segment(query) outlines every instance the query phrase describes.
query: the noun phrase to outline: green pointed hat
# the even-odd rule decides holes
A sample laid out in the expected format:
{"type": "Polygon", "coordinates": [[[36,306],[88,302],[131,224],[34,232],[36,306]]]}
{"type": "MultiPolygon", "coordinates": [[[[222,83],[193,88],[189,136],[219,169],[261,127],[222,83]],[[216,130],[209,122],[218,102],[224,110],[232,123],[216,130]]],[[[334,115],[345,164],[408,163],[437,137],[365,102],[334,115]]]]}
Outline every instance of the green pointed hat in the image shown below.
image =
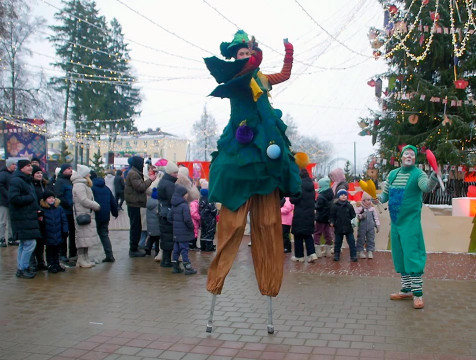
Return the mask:
{"type": "Polygon", "coordinates": [[[238,30],[235,34],[233,39],[232,42],[222,42],[220,45],[220,50],[222,55],[227,59],[229,59],[235,56],[235,53],[238,48],[247,47],[249,40],[248,35],[245,31],[241,30],[238,30]]]}

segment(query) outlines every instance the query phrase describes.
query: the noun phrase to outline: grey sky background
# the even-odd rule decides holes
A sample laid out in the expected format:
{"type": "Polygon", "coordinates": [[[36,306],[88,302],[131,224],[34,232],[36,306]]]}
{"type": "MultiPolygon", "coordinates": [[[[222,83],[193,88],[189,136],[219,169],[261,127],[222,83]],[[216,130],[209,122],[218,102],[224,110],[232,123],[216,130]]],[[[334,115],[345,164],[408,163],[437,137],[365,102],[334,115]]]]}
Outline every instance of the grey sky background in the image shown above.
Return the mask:
{"type": "MultiPolygon", "coordinates": [[[[284,55],[283,38],[287,38],[294,45],[295,57],[291,79],[274,87],[271,93],[273,106],[292,116],[297,124],[299,133],[315,137],[323,141],[329,141],[335,146],[332,158],[343,157],[353,161],[354,140],[357,148],[357,165],[359,171],[368,156],[373,150],[370,136],[357,136],[360,129],[357,124],[359,117],[368,115],[368,108],[378,108],[373,89],[366,84],[368,80],[386,69],[384,60],[374,60],[367,36],[369,26],[382,27],[383,13],[381,5],[375,0],[336,0],[332,1],[312,0],[247,0],[235,1],[213,0],[164,1],[152,0],[97,0],[97,7],[109,22],[114,16],[120,23],[130,50],[131,62],[143,96],[142,113],[135,123],[140,130],[159,127],[163,130],[183,137],[192,138],[192,124],[199,119],[205,106],[218,123],[220,132],[229,120],[229,100],[207,97],[217,84],[209,74],[203,62],[203,57],[219,55],[219,44],[223,41],[231,41],[236,30],[242,29],[255,37],[263,51],[262,72],[267,73],[280,72],[284,55]]],[[[33,14],[44,17],[49,25],[54,24],[54,14],[62,5],[60,0],[34,0],[33,14]]],[[[35,54],[26,62],[42,66],[48,75],[61,75],[50,64],[53,60],[45,56],[35,54]]],[[[37,53],[54,57],[54,51],[48,42],[36,39],[30,46],[37,53]]]]}

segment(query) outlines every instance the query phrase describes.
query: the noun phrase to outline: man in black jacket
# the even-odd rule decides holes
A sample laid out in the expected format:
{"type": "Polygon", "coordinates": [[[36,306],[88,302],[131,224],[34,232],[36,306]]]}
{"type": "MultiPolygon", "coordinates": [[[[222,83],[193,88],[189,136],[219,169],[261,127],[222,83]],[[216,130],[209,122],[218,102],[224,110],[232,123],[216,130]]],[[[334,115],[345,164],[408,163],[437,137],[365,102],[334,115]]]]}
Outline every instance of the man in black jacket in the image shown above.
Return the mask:
{"type": "Polygon", "coordinates": [[[18,264],[17,277],[30,279],[35,277],[36,273],[29,271],[30,258],[36,246],[36,239],[40,238],[41,234],[38,219],[41,213],[32,183],[32,168],[30,160],[18,160],[18,169],[14,172],[10,181],[9,194],[9,201],[10,211],[13,233],[13,238],[20,241],[17,258],[18,264]]]}
{"type": "Polygon", "coordinates": [[[65,212],[68,221],[69,235],[68,241],[67,242],[66,237],[61,245],[60,254],[60,260],[64,262],[69,262],[67,255],[67,250],[69,246],[69,257],[73,259],[77,257],[77,252],[75,240],[75,222],[73,212],[73,206],[72,183],[70,179],[72,174],[72,168],[71,164],[66,163],[61,165],[59,173],[55,183],[54,191],[57,197],[60,201],[60,205],[65,212]]]}
{"type": "Polygon", "coordinates": [[[9,188],[9,184],[12,174],[16,169],[17,165],[15,160],[11,158],[6,160],[6,166],[0,170],[0,247],[6,247],[7,239],[9,245],[19,245],[18,241],[12,240],[12,231],[9,212],[8,195],[9,188]]]}
{"type": "Polygon", "coordinates": [[[139,243],[142,230],[140,208],[144,207],[145,209],[147,200],[146,191],[151,184],[155,180],[156,175],[149,174],[149,179],[144,180],[143,170],[144,160],[141,156],[133,156],[131,159],[131,168],[126,177],[124,194],[128,210],[128,214],[130,221],[130,242],[129,257],[142,257],[146,255],[145,251],[137,247],[139,243]]]}

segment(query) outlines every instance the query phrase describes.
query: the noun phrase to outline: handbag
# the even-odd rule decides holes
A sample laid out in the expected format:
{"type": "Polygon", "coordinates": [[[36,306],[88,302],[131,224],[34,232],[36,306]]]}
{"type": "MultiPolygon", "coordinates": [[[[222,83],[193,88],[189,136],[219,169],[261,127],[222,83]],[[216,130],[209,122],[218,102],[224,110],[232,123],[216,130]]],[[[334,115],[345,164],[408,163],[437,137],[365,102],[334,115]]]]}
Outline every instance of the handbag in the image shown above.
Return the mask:
{"type": "MultiPolygon", "coordinates": [[[[78,215],[76,211],[76,209],[74,203],[73,204],[73,208],[76,221],[78,225],[87,225],[91,223],[91,217],[92,209],[90,209],[90,213],[80,214],[78,215]]],[[[94,201],[94,198],[93,199],[94,201]]]]}

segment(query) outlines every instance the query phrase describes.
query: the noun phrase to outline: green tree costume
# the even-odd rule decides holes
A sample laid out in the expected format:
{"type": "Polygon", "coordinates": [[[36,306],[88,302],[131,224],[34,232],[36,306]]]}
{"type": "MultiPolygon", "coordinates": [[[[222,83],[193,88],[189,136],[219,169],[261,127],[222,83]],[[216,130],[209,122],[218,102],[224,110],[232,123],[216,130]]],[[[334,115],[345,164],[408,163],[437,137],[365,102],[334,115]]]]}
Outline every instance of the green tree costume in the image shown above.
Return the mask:
{"type": "Polygon", "coordinates": [[[295,195],[300,193],[301,182],[298,167],[290,150],[290,142],[285,133],[287,126],[281,119],[282,112],[272,107],[268,99],[268,93],[271,89],[271,85],[267,82],[266,75],[261,74],[258,68],[241,76],[236,77],[247,63],[247,59],[230,62],[211,57],[205,59],[206,65],[218,83],[222,83],[209,95],[224,98],[230,98],[231,112],[230,119],[217,144],[217,151],[212,153],[212,160],[210,168],[209,197],[211,202],[219,202],[225,205],[230,210],[235,211],[253,195],[258,194],[263,195],[271,193],[277,188],[286,195],[295,195]],[[253,133],[253,137],[250,142],[243,144],[238,141],[236,133],[240,125],[248,127],[253,133]],[[278,145],[281,151],[278,159],[271,159],[267,154],[267,147],[273,144],[278,145]],[[251,84],[257,85],[263,94],[257,96],[253,92],[251,84]]]}

